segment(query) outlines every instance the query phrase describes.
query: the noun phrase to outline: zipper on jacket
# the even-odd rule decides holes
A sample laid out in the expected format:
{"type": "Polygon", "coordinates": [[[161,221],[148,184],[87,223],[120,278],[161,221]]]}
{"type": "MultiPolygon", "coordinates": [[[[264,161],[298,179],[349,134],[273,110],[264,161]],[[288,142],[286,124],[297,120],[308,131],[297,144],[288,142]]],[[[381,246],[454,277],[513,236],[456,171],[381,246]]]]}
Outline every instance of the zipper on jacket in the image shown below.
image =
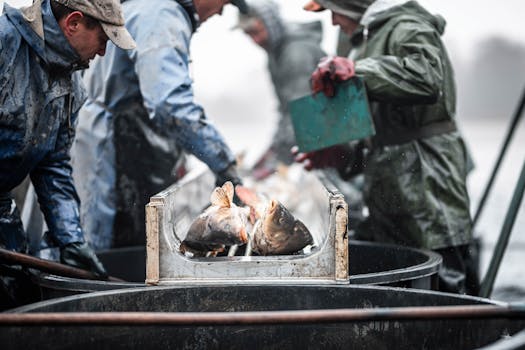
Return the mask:
{"type": "Polygon", "coordinates": [[[368,39],[369,31],[368,26],[365,26],[363,30],[363,52],[366,52],[368,39]]]}

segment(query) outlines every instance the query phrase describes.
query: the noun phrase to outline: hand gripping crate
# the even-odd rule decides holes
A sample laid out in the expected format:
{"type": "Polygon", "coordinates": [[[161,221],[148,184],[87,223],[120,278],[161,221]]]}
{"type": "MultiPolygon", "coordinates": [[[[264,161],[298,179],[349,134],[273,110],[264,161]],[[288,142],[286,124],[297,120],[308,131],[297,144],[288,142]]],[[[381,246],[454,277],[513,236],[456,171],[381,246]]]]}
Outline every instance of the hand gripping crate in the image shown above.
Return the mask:
{"type": "Polygon", "coordinates": [[[318,284],[349,283],[348,262],[347,205],[343,196],[323,173],[307,173],[308,186],[300,191],[300,198],[294,198],[299,202],[308,203],[313,210],[307,215],[300,216],[291,208],[292,213],[308,227],[314,239],[315,245],[308,254],[269,256],[233,256],[198,258],[189,258],[179,252],[179,248],[193,219],[203,211],[209,204],[210,195],[214,187],[214,176],[206,167],[189,173],[184,179],[152,197],[146,207],[147,252],[146,271],[146,283],[152,285],[209,284],[271,283],[318,284]]]}

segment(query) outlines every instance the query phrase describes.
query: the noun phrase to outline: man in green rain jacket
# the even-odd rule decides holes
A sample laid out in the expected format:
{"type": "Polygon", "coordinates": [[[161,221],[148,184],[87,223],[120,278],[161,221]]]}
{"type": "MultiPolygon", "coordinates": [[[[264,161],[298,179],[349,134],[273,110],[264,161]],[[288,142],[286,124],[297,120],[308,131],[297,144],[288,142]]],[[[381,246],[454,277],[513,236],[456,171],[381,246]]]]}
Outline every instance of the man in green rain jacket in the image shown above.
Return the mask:
{"type": "Polygon", "coordinates": [[[354,146],[340,145],[319,151],[297,155],[296,160],[306,162],[305,168],[336,167],[346,179],[361,172],[365,175],[364,198],[369,210],[369,216],[357,230],[356,238],[430,249],[441,253],[444,259],[443,267],[440,272],[440,289],[447,291],[477,293],[477,274],[469,270],[467,259],[472,228],[466,184],[467,166],[465,145],[455,125],[456,95],[453,70],[441,38],[446,23],[443,18],[429,13],[415,1],[397,0],[316,0],[305,5],[305,9],[316,11],[326,9],[332,10],[332,22],[350,36],[352,48],[349,58],[335,57],[323,59],[312,76],[313,93],[321,91],[330,96],[337,83],[356,75],[364,79],[376,130],[375,136],[354,146]]]}

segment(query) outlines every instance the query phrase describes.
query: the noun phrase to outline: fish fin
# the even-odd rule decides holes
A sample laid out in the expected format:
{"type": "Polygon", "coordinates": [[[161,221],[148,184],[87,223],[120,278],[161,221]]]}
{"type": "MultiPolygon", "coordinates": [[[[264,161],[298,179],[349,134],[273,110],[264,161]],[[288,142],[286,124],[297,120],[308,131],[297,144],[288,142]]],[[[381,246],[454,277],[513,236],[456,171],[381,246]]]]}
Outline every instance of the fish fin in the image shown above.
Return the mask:
{"type": "Polygon", "coordinates": [[[217,257],[218,254],[221,253],[225,250],[225,246],[223,244],[222,246],[214,248],[213,250],[207,252],[205,256],[206,257],[217,257]]]}
{"type": "Polygon", "coordinates": [[[228,195],[223,187],[216,187],[213,191],[210,198],[211,204],[215,206],[222,207],[231,207],[232,200],[230,200],[228,195]]]}
{"type": "Polygon", "coordinates": [[[185,243],[187,242],[182,242],[179,248],[180,253],[185,256],[188,257],[203,257],[205,253],[204,251],[200,251],[197,249],[190,247],[191,246],[185,243]]]}
{"type": "Polygon", "coordinates": [[[250,207],[249,219],[252,225],[254,225],[257,219],[257,215],[258,216],[254,208],[255,207],[250,207]]]}
{"type": "Polygon", "coordinates": [[[228,181],[223,184],[222,188],[227,196],[230,206],[233,204],[234,191],[234,187],[231,181],[228,181]]]}
{"type": "Polygon", "coordinates": [[[248,235],[247,230],[246,232],[245,228],[241,228],[240,232],[239,233],[239,237],[242,243],[247,243],[249,238],[248,235]]]}
{"type": "Polygon", "coordinates": [[[184,255],[188,249],[188,248],[185,242],[182,242],[180,245],[179,249],[180,253],[184,255]]]}

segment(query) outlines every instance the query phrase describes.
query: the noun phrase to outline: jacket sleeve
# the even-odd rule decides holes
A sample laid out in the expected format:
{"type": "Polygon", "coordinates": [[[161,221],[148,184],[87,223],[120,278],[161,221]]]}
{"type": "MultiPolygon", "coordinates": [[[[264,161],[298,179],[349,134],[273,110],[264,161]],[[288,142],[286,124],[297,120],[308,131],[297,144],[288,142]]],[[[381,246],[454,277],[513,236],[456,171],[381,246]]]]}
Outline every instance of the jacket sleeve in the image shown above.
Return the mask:
{"type": "MultiPolygon", "coordinates": [[[[38,197],[40,207],[44,215],[49,231],[49,235],[55,244],[61,247],[69,243],[78,242],[85,242],[80,224],[79,211],[79,199],[73,183],[69,152],[74,135],[74,130],[70,128],[67,121],[61,124],[54,151],[50,152],[33,170],[30,174],[31,179],[38,197]]],[[[72,117],[72,121],[76,119],[77,112],[72,117]]]]}
{"type": "Polygon", "coordinates": [[[135,60],[135,68],[138,76],[141,93],[150,118],[161,132],[174,137],[179,145],[208,165],[212,171],[217,172],[225,169],[235,160],[232,152],[217,129],[206,117],[202,107],[195,103],[192,87],[192,81],[189,75],[189,50],[191,35],[191,25],[184,11],[176,2],[165,2],[166,9],[160,17],[150,23],[144,22],[136,35],[137,49],[135,60]]]}
{"type": "Polygon", "coordinates": [[[283,75],[279,81],[283,83],[279,88],[282,101],[286,103],[294,99],[310,94],[311,90],[310,83],[310,77],[322,57],[326,56],[319,46],[311,44],[303,44],[301,45],[292,45],[283,53],[281,58],[278,62],[283,64],[285,69],[279,71],[283,75]]]}
{"type": "Polygon", "coordinates": [[[356,61],[356,74],[364,78],[370,99],[385,102],[392,102],[398,104],[431,104],[436,102],[441,93],[443,75],[442,60],[443,51],[438,33],[428,25],[409,21],[398,23],[391,33],[387,44],[388,48],[386,54],[361,59],[356,61]]]}

